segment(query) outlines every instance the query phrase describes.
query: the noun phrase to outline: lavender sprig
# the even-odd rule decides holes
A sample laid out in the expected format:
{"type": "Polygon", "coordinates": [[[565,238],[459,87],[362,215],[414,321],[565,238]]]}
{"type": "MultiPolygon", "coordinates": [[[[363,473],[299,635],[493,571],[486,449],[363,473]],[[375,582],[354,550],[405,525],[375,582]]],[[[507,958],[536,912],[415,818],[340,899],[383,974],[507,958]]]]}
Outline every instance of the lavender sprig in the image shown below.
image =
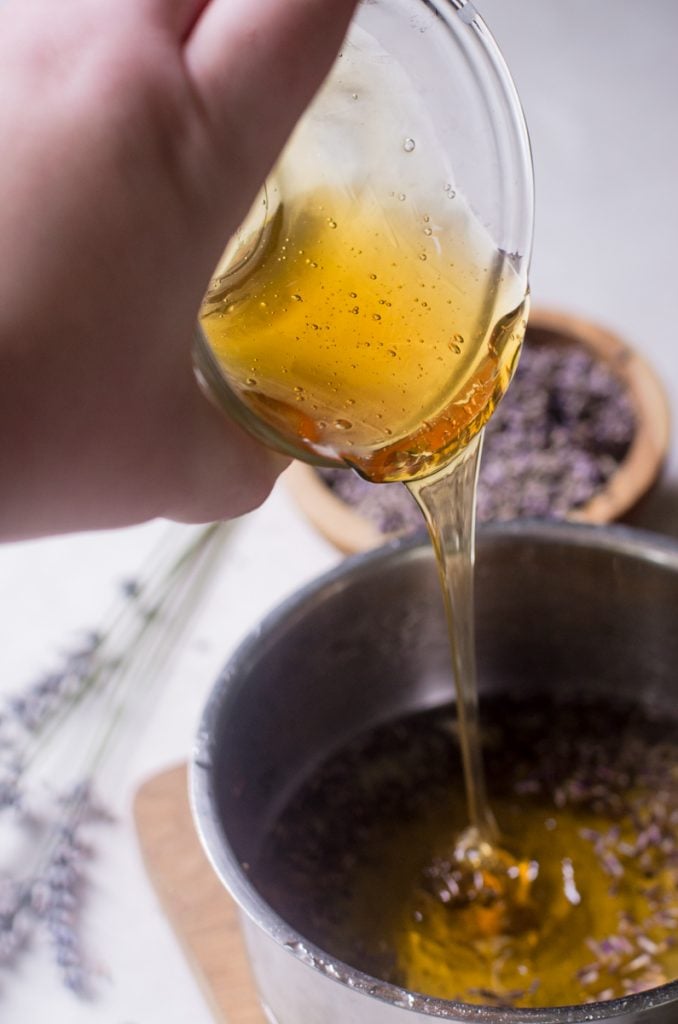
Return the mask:
{"type": "Polygon", "coordinates": [[[45,936],[66,986],[82,998],[94,992],[94,971],[83,951],[80,924],[93,850],[88,841],[89,827],[114,820],[95,797],[104,771],[117,748],[130,742],[133,724],[165,675],[161,670],[181,641],[218,564],[218,555],[230,528],[222,523],[203,528],[176,553],[173,529],[169,557],[164,546],[137,580],[124,582],[121,606],[119,601],[104,628],[88,634],[64,656],[60,664],[7,699],[0,715],[0,807],[16,811],[4,819],[8,839],[13,839],[21,869],[12,871],[12,863],[0,864],[0,912],[0,966],[9,966],[26,950],[37,935],[45,936]]]}
{"type": "Polygon", "coordinates": [[[21,785],[30,757],[31,746],[36,747],[36,738],[51,720],[62,719],[97,678],[97,659],[103,639],[102,634],[91,632],[86,635],[79,645],[65,655],[62,664],[29,684],[21,693],[10,695],[0,716],[0,809],[9,808],[20,809],[23,803],[21,785]]]}

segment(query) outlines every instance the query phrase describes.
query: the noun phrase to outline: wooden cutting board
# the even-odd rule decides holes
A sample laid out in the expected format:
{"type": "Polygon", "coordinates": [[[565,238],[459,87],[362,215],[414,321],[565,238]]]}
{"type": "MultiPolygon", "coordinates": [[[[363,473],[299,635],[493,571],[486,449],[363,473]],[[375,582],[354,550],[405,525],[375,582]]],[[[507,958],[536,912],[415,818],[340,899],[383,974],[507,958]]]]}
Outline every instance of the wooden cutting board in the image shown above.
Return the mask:
{"type": "Polygon", "coordinates": [[[141,786],[134,800],[134,817],[145,864],[161,903],[220,1024],[265,1024],[265,1018],[257,999],[240,931],[236,907],[217,878],[204,853],[193,824],[188,798],[186,765],[181,765],[153,777],[141,786]]]}

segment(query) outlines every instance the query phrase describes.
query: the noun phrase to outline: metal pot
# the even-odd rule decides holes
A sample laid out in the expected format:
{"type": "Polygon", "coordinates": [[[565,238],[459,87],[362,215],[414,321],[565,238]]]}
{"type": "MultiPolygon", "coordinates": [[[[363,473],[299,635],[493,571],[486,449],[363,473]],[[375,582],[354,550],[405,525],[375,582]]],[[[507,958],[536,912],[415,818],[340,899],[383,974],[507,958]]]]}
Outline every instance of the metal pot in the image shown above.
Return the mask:
{"type": "MultiPolygon", "coordinates": [[[[619,1001],[539,1010],[484,1008],[424,997],[378,981],[333,959],[280,919],[251,885],[243,865],[254,858],[273,821],[298,785],[322,760],[362,730],[408,712],[435,706],[450,699],[449,654],[433,554],[423,537],[355,557],[287,601],[247,638],[227,665],[208,702],[198,736],[192,770],[192,792],[197,823],[214,868],[242,909],[242,924],[261,1000],[271,1024],[427,1024],[432,1018],[464,1024],[575,1024],[607,1020],[616,1024],[675,1024],[678,1019],[678,981],[619,1001]]],[[[678,711],[675,667],[678,662],[678,545],[653,536],[619,528],[517,523],[480,530],[476,575],[477,639],[480,686],[485,695],[541,687],[554,690],[578,683],[602,697],[626,695],[675,717],[678,711]]]]}

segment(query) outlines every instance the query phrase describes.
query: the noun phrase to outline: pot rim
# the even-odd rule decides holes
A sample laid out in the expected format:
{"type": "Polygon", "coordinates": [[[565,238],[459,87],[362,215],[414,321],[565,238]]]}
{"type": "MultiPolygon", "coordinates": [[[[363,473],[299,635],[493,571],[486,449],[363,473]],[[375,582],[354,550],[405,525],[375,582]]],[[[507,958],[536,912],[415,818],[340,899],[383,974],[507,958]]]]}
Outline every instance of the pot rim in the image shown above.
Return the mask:
{"type": "MultiPolygon", "coordinates": [[[[240,908],[260,929],[308,967],[323,968],[323,975],[351,990],[431,1018],[478,1024],[579,1024],[608,1020],[678,1003],[678,979],[658,987],[610,1001],[545,1008],[505,1008],[477,1005],[412,993],[396,985],[384,982],[335,958],[300,934],[269,906],[250,881],[220,825],[212,770],[213,728],[225,700],[236,692],[251,663],[259,657],[263,639],[287,620],[299,616],[307,606],[315,607],[322,593],[344,589],[347,581],[371,572],[373,565],[430,556],[430,545],[424,530],[347,558],[285,599],[245,636],[227,662],[208,697],[200,722],[189,767],[189,795],[194,822],[205,853],[218,877],[240,908]]],[[[577,548],[592,548],[632,557],[678,572],[678,540],[626,526],[594,526],[586,524],[537,520],[519,520],[482,525],[478,530],[478,542],[497,540],[529,541],[534,544],[562,543],[577,548]]]]}

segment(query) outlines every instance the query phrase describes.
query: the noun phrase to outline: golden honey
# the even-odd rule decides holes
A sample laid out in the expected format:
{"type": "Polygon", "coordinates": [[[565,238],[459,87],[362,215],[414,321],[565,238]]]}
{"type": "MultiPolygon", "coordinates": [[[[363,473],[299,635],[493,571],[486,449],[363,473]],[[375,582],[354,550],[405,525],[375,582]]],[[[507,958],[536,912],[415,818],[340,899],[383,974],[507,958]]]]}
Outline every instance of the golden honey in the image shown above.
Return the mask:
{"type": "Polygon", "coordinates": [[[275,909],[309,939],[341,961],[416,993],[472,1003],[521,1007],[556,1006],[616,998],[659,985],[678,976],[678,732],[675,723],[646,723],[639,709],[579,702],[568,705],[537,699],[522,703],[498,697],[484,715],[484,736],[491,801],[501,829],[502,848],[509,852],[510,891],[503,880],[493,893],[493,878],[478,878],[476,899],[459,891],[460,874],[450,855],[467,820],[454,717],[448,709],[413,716],[371,732],[322,765],[283,811],[252,870],[252,879],[275,909]]]}
{"type": "Polygon", "coordinates": [[[376,197],[371,188],[345,189],[303,191],[280,203],[265,225],[241,239],[240,254],[230,252],[212,282],[202,307],[201,324],[229,387],[253,414],[312,453],[340,459],[373,481],[409,480],[426,475],[446,464],[483,426],[508,384],[525,330],[525,291],[509,257],[495,248],[459,196],[448,197],[445,217],[402,193],[376,197]]]}

